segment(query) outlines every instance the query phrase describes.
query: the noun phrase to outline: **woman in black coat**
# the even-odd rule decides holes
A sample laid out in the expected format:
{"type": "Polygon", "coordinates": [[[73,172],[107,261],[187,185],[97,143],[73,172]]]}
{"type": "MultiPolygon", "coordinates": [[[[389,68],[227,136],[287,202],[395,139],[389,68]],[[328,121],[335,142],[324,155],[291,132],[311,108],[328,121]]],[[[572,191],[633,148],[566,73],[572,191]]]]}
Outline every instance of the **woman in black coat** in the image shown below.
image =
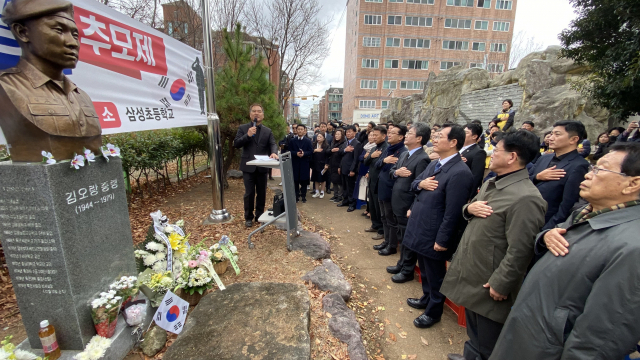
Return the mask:
{"type": "Polygon", "coordinates": [[[313,143],[313,151],[311,163],[312,169],[312,174],[311,179],[314,183],[315,192],[313,198],[319,197],[324,198],[324,188],[329,175],[329,166],[328,162],[329,156],[326,151],[329,147],[323,134],[319,132],[316,137],[316,142],[313,143]]]}
{"type": "Polygon", "coordinates": [[[339,171],[342,156],[339,151],[340,147],[344,144],[345,140],[344,132],[342,128],[338,128],[335,132],[333,140],[331,146],[327,148],[326,152],[329,156],[330,176],[330,180],[334,187],[334,196],[329,200],[336,202],[342,202],[342,191],[340,191],[342,180],[339,171]]]}
{"type": "Polygon", "coordinates": [[[604,132],[598,135],[598,141],[595,153],[593,154],[592,159],[594,163],[596,162],[605,155],[609,152],[609,147],[614,144],[610,140],[609,134],[606,132],[604,132]]]}

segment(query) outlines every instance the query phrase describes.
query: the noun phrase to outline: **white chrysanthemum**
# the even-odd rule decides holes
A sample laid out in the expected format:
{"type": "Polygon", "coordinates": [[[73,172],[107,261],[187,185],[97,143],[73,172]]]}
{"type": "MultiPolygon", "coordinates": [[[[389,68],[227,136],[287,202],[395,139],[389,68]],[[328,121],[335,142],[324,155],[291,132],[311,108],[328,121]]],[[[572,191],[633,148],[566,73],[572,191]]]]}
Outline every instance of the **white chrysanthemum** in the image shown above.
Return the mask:
{"type": "Polygon", "coordinates": [[[74,359],[77,360],[92,360],[89,356],[89,354],[85,352],[82,352],[74,356],[74,359]]]}
{"type": "Polygon", "coordinates": [[[165,270],[166,269],[166,265],[163,266],[163,262],[162,261],[158,261],[152,266],[152,270],[156,272],[161,272],[165,270]]]}
{"type": "Polygon", "coordinates": [[[14,352],[14,353],[16,360],[34,360],[38,357],[36,355],[30,352],[18,349],[17,348],[14,352]]]}
{"type": "Polygon", "coordinates": [[[156,258],[155,255],[148,255],[143,258],[143,264],[146,266],[151,266],[156,262],[156,258]]]}
{"type": "Polygon", "coordinates": [[[174,228],[172,226],[168,225],[164,227],[164,232],[169,234],[173,232],[174,232],[174,228]]]}
{"type": "Polygon", "coordinates": [[[164,241],[162,237],[160,235],[156,234],[154,234],[154,238],[159,241],[162,242],[164,241]]]}
{"type": "Polygon", "coordinates": [[[232,246],[229,248],[233,255],[234,254],[238,252],[236,251],[238,251],[236,246],[234,246],[236,245],[232,246]]]}
{"type": "Polygon", "coordinates": [[[215,250],[219,249],[220,248],[220,244],[218,243],[216,243],[210,247],[210,249],[215,250]]]}
{"type": "Polygon", "coordinates": [[[87,352],[92,360],[97,360],[101,358],[105,353],[105,349],[99,348],[100,347],[89,350],[87,350],[87,352]]]}
{"type": "Polygon", "coordinates": [[[157,261],[161,261],[166,259],[166,253],[162,252],[158,252],[155,256],[155,258],[157,261]]]}
{"type": "Polygon", "coordinates": [[[183,227],[184,225],[184,220],[182,219],[177,221],[176,222],[175,224],[180,227],[183,227]]]}
{"type": "Polygon", "coordinates": [[[239,258],[236,254],[234,257],[234,261],[237,262],[239,258]]]}
{"type": "Polygon", "coordinates": [[[156,251],[160,251],[164,249],[165,248],[162,244],[155,242],[148,242],[145,247],[147,250],[156,251]]]}
{"type": "Polygon", "coordinates": [[[111,339],[105,338],[100,336],[96,336],[93,338],[97,338],[96,341],[100,346],[101,347],[105,349],[109,347],[111,345],[112,341],[111,339]]]}

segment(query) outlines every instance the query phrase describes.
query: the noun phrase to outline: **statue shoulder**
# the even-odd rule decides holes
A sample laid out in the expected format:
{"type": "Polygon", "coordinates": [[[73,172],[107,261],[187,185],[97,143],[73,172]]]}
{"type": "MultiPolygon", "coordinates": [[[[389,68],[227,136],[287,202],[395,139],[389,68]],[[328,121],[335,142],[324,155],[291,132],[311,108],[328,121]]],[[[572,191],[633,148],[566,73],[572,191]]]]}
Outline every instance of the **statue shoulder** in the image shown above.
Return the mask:
{"type": "Polygon", "coordinates": [[[21,70],[16,67],[11,67],[13,68],[9,68],[1,70],[0,71],[0,79],[7,77],[12,77],[16,75],[21,73],[21,70]]]}

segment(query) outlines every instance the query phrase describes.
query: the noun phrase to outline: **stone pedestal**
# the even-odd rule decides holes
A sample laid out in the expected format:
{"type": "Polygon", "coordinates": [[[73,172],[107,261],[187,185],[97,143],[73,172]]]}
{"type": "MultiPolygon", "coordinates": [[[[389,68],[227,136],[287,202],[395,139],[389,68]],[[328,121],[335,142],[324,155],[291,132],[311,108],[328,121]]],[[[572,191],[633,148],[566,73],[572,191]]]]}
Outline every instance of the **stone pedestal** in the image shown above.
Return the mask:
{"type": "Polygon", "coordinates": [[[136,275],[136,269],[121,160],[114,157],[108,162],[100,156],[92,165],[75,170],[67,162],[50,165],[30,163],[0,162],[0,237],[22,317],[29,339],[30,346],[36,349],[41,347],[38,333],[40,321],[47,319],[56,329],[58,342],[62,350],[82,350],[96,332],[91,318],[90,301],[107,288],[109,284],[122,276],[136,275]]]}

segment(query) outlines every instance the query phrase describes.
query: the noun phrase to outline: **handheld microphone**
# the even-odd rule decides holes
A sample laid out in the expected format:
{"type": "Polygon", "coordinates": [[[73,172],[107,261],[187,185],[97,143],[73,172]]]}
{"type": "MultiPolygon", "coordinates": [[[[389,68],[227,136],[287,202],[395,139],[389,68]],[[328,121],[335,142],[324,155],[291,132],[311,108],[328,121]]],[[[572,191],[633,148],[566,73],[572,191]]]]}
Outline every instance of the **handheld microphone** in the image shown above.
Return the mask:
{"type": "MultiPolygon", "coordinates": [[[[257,127],[257,118],[258,117],[254,118],[253,125],[253,127],[257,127]]],[[[252,137],[256,136],[254,135],[256,134],[252,135],[252,137]]]]}

